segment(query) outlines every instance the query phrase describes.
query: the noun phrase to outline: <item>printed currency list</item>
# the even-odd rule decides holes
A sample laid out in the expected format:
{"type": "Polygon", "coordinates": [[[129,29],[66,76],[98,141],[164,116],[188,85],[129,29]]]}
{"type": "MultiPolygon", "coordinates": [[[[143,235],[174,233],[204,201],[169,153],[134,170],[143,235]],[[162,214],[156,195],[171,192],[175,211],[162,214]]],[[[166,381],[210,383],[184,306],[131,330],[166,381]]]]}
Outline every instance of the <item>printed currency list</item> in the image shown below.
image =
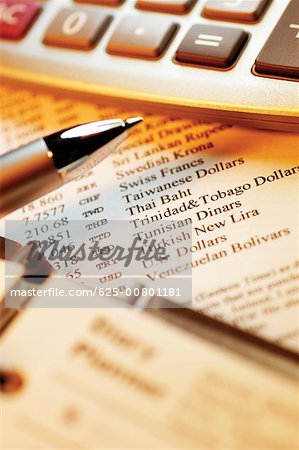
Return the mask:
{"type": "MultiPolygon", "coordinates": [[[[247,130],[229,125],[147,115],[144,122],[128,140],[109,158],[85,176],[12,214],[7,219],[23,219],[29,223],[25,239],[59,237],[66,245],[83,237],[85,242],[105,246],[119,234],[110,224],[116,220],[126,221],[132,236],[141,239],[155,239],[157,245],[173,251],[171,261],[150,261],[144,264],[144,281],[147,286],[153,286],[160,280],[178,276],[185,270],[192,270],[192,300],[194,308],[275,341],[289,348],[298,348],[298,172],[298,152],[295,135],[255,130],[247,130]],[[57,221],[65,224],[53,233],[31,225],[31,221],[57,221]],[[72,220],[80,220],[80,230],[75,232],[70,225],[72,220]],[[34,236],[34,227],[38,230],[38,236],[34,236]]],[[[118,116],[124,117],[136,113],[61,99],[55,102],[50,96],[34,96],[25,91],[21,104],[14,102],[14,92],[2,86],[6,107],[2,115],[2,127],[7,149],[62,127],[85,121],[118,116]],[[18,137],[10,125],[18,116],[20,124],[18,137]]],[[[74,259],[70,265],[57,262],[53,264],[58,273],[103,287],[127,285],[116,262],[104,265],[96,261],[83,263],[74,259]],[[82,276],[87,272],[94,275],[87,279],[82,276]]]]}
{"type": "Polygon", "coordinates": [[[148,268],[147,277],[153,282],[160,277],[178,273],[183,269],[179,259],[188,253],[192,253],[193,283],[193,306],[207,313],[278,341],[285,345],[295,346],[298,338],[298,265],[297,229],[298,179],[298,154],[295,137],[289,135],[237,129],[227,125],[204,124],[197,122],[166,119],[154,122],[152,117],[149,132],[138,137],[119,151],[120,156],[113,157],[114,170],[124,204],[124,209],[131,219],[135,236],[148,239],[154,237],[165,247],[177,245],[176,258],[171,267],[166,269],[159,262],[148,268]],[[193,231],[191,246],[184,245],[189,236],[183,229],[190,223],[193,231]],[[163,226],[163,220],[167,220],[167,226],[163,226]]]}

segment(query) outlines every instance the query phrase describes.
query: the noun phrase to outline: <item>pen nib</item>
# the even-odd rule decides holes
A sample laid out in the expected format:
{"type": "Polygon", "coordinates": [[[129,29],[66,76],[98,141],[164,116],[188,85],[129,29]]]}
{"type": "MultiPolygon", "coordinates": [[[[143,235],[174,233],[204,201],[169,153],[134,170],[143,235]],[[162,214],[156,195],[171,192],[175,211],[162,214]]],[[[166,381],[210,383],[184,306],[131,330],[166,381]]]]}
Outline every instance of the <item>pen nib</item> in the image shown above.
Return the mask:
{"type": "Polygon", "coordinates": [[[126,131],[127,129],[128,133],[130,133],[132,128],[136,125],[143,121],[143,118],[141,117],[135,117],[133,118],[129,118],[125,120],[126,131]]]}

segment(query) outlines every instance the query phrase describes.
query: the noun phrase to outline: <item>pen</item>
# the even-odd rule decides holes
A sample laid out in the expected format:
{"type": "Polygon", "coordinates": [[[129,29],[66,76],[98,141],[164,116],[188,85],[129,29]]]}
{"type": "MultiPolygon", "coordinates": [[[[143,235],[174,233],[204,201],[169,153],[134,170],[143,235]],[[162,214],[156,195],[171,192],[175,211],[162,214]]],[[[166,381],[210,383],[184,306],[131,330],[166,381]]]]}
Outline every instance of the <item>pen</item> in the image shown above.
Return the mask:
{"type": "Polygon", "coordinates": [[[1,178],[0,185],[1,198],[0,207],[0,217],[9,213],[74,179],[93,167],[109,155],[122,141],[126,139],[132,128],[143,120],[140,116],[125,120],[116,119],[92,122],[65,129],[40,139],[2,155],[0,159],[1,178]]]}

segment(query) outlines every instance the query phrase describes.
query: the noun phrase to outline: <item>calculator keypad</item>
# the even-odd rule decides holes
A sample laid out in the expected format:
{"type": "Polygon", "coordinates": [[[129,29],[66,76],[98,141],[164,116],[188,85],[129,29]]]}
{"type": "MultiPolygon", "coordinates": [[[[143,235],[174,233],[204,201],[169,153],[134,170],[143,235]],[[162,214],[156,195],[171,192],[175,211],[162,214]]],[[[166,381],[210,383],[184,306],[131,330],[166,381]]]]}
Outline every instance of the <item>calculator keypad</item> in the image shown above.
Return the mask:
{"type": "Polygon", "coordinates": [[[108,53],[116,55],[150,59],[155,59],[161,56],[175,32],[177,27],[174,23],[163,17],[153,17],[145,15],[145,17],[135,16],[128,16],[123,19],[117,28],[109,41],[107,49],[108,53]]]}
{"type": "Polygon", "coordinates": [[[227,68],[233,65],[248,37],[247,33],[240,29],[206,25],[194,25],[182,42],[176,53],[176,61],[183,63],[192,64],[218,68],[227,68]]]}
{"type": "Polygon", "coordinates": [[[203,11],[203,15],[208,18],[212,19],[236,21],[245,22],[253,22],[257,21],[263,12],[265,8],[269,2],[269,0],[208,0],[205,4],[203,11]]]}
{"type": "Polygon", "coordinates": [[[94,11],[81,9],[63,8],[54,19],[46,31],[43,42],[48,45],[83,50],[91,50],[100,38],[108,26],[111,20],[111,17],[99,11],[94,11]]]}
{"type": "Polygon", "coordinates": [[[116,93],[120,102],[124,99],[128,100],[128,92],[133,93],[132,100],[138,99],[146,104],[157,102],[179,112],[188,110],[193,114],[206,110],[216,119],[233,121],[236,116],[236,122],[287,130],[295,130],[297,90],[294,82],[299,76],[299,16],[298,0],[0,0],[0,26],[1,66],[4,76],[25,80],[39,84],[45,82],[38,74],[45,75],[48,86],[60,86],[64,89],[88,91],[97,96],[116,93]],[[122,64],[120,57],[126,57],[122,64]]]}
{"type": "Polygon", "coordinates": [[[197,0],[137,0],[136,5],[137,8],[150,11],[178,14],[183,14],[189,11],[195,2],[197,0]]]}
{"type": "Polygon", "coordinates": [[[41,11],[41,7],[38,3],[31,1],[26,1],[0,0],[0,37],[9,39],[14,40],[18,40],[24,37],[31,26],[41,11]]]}

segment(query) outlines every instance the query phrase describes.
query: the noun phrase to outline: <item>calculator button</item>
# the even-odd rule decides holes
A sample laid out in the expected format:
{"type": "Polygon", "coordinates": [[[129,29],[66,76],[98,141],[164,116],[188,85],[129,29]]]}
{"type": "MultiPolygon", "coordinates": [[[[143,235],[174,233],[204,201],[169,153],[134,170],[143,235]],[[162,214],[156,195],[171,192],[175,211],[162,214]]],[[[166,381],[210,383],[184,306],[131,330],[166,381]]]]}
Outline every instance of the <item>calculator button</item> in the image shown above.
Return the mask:
{"type": "Polygon", "coordinates": [[[7,38],[7,39],[16,40],[20,39],[25,36],[33,22],[36,19],[42,8],[38,3],[30,1],[19,1],[5,0],[7,1],[0,0],[0,37],[7,38]]]}
{"type": "Polygon", "coordinates": [[[119,6],[125,1],[123,0],[74,0],[75,2],[80,3],[85,3],[101,5],[106,6],[119,6]]]}
{"type": "Polygon", "coordinates": [[[107,48],[108,53],[123,56],[131,56],[131,57],[155,59],[162,55],[175,32],[177,27],[177,25],[162,17],[141,16],[132,16],[124,18],[112,36],[107,48]]]}
{"type": "Polygon", "coordinates": [[[258,73],[278,76],[299,78],[299,15],[298,0],[292,0],[289,4],[260,53],[255,62],[255,69],[258,73]]]}
{"type": "Polygon", "coordinates": [[[65,8],[60,11],[48,28],[45,34],[43,42],[48,45],[76,49],[86,50],[90,49],[95,45],[106,29],[111,21],[111,17],[97,11],[85,10],[79,9],[65,8]]]}
{"type": "Polygon", "coordinates": [[[137,8],[145,10],[177,14],[183,14],[189,11],[191,7],[192,7],[196,0],[137,0],[136,5],[137,8]]]}
{"type": "Polygon", "coordinates": [[[269,2],[269,0],[208,0],[205,5],[203,11],[203,15],[208,18],[214,19],[227,20],[246,22],[253,22],[257,21],[262,14],[265,8],[269,2]]]}
{"type": "Polygon", "coordinates": [[[239,54],[247,39],[248,35],[244,31],[239,29],[205,25],[194,25],[180,45],[176,53],[176,60],[184,63],[195,64],[212,67],[227,68],[233,64],[239,54]]]}

